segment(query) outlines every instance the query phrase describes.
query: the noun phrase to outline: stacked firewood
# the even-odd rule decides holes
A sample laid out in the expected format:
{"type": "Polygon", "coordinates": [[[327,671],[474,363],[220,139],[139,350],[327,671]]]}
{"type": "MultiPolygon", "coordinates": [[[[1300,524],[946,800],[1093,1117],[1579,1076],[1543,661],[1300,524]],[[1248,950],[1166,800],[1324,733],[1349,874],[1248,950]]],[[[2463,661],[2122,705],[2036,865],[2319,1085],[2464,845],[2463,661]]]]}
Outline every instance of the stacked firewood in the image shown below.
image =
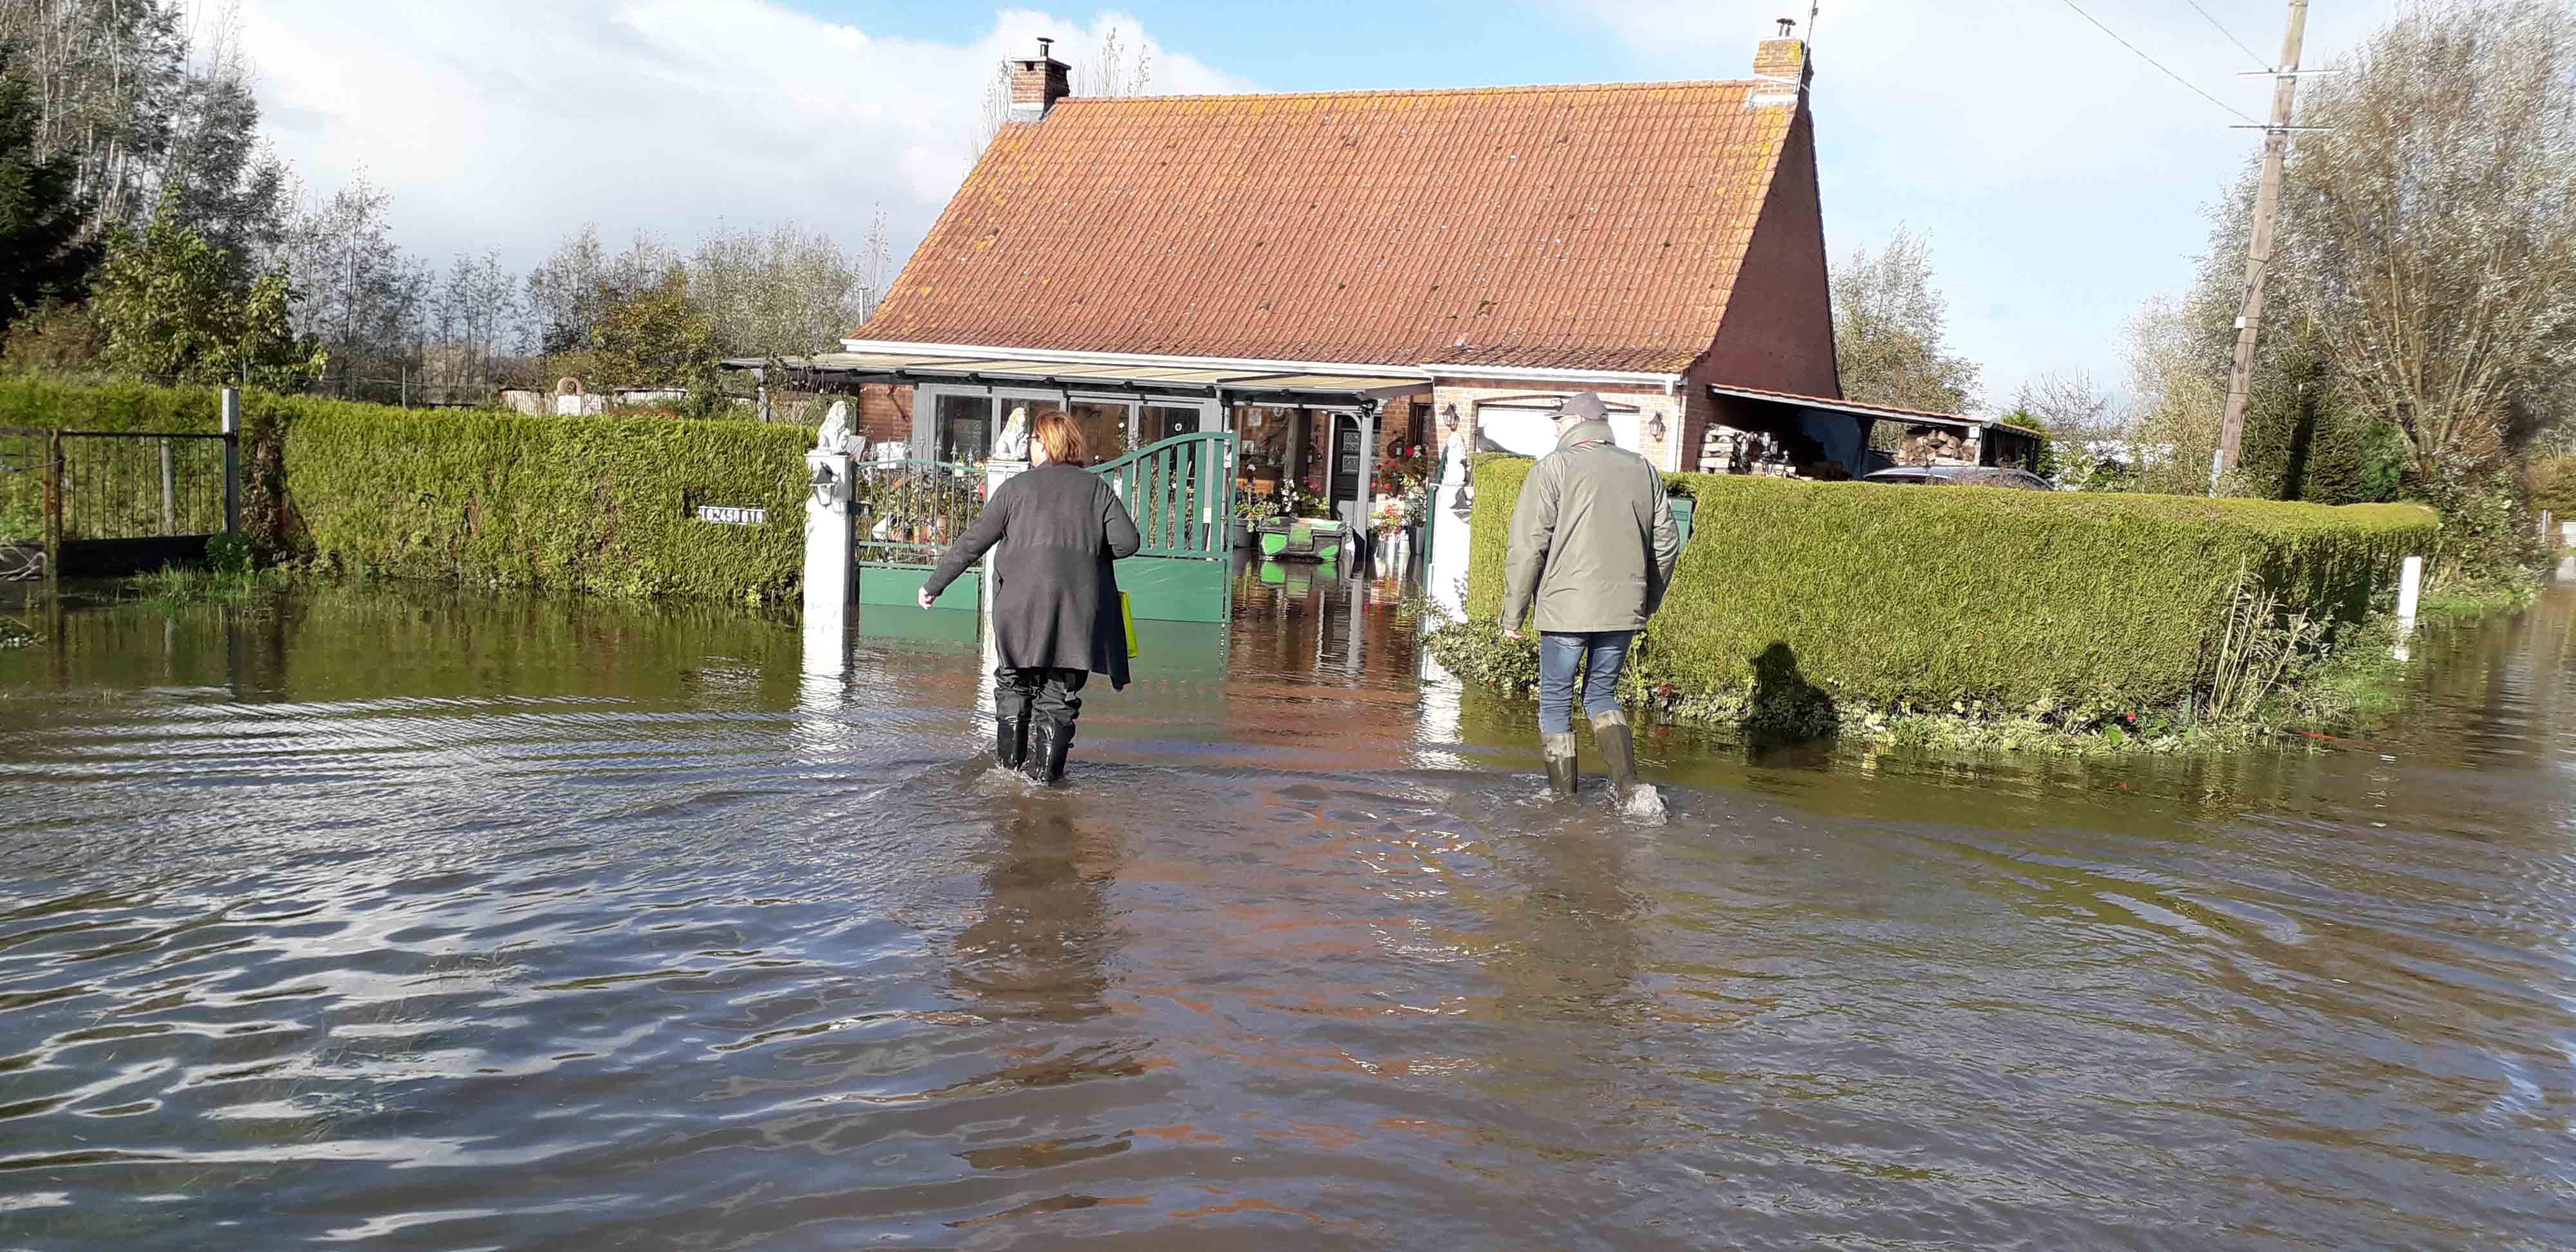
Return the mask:
{"type": "Polygon", "coordinates": [[[1966,437],[1959,432],[1944,428],[1927,426],[1910,428],[1900,446],[1898,460],[1900,464],[1911,465],[1959,464],[1973,462],[1973,452],[1966,437]]]}

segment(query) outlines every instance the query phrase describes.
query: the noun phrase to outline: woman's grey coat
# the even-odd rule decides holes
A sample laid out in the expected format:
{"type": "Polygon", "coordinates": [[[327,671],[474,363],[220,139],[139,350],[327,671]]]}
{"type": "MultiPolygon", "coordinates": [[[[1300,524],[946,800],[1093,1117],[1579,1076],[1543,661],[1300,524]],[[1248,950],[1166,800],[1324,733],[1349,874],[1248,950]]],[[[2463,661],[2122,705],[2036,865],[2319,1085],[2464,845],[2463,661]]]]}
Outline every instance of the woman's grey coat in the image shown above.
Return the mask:
{"type": "Polygon", "coordinates": [[[978,520],[945,554],[924,586],[935,597],[990,549],[987,579],[997,650],[1004,667],[1084,669],[1107,676],[1115,689],[1129,682],[1126,640],[1113,561],[1133,555],[1141,543],[1135,524],[1105,478],[1075,466],[1047,465],[1012,476],[993,492],[978,520]]]}

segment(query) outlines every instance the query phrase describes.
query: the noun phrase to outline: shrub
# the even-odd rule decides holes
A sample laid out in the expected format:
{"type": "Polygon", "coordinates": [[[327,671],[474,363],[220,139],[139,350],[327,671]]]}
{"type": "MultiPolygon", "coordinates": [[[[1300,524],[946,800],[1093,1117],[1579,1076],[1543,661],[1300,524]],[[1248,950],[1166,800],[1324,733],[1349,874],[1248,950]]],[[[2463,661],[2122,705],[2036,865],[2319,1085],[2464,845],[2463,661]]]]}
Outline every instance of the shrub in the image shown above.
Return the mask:
{"type": "MultiPolygon", "coordinates": [[[[2430,512],[2408,505],[2323,506],[2249,500],[1808,482],[1732,476],[1677,475],[1697,501],[1697,517],[1672,588],[1637,660],[1640,681],[1694,707],[1795,709],[1796,720],[1815,720],[1817,702],[1858,702],[1866,708],[2044,713],[2080,720],[2116,711],[2180,707],[2208,684],[2236,598],[2239,569],[2252,572],[2284,612],[2345,624],[2360,621],[2393,583],[2402,556],[2433,551],[2437,526],[2430,512]]],[[[1470,616],[1490,618],[1498,609],[1509,516],[1532,461],[1491,455],[1478,460],[1468,599],[1470,616]]]]}
{"type": "MultiPolygon", "coordinates": [[[[326,568],[507,586],[552,587],[637,595],[676,594],[759,600],[790,595],[801,575],[805,431],[799,427],[668,418],[527,417],[492,411],[419,411],[249,391],[243,400],[243,519],[252,544],[270,559],[312,559],[326,568]],[[748,527],[699,523],[690,510],[697,503],[767,507],[767,523],[748,527]]],[[[206,431],[220,425],[220,396],[215,388],[167,388],[131,383],[87,385],[30,376],[0,377],[0,424],[68,429],[206,431]]]]}
{"type": "Polygon", "coordinates": [[[13,373],[0,375],[0,426],[123,431],[211,432],[220,429],[220,390],[213,387],[164,387],[129,381],[76,382],[52,376],[13,373]]]}
{"type": "Polygon", "coordinates": [[[292,514],[287,546],[332,568],[507,586],[552,587],[635,595],[681,594],[756,600],[783,598],[797,586],[803,555],[804,449],[811,435],[797,427],[668,418],[533,417],[480,411],[427,413],[318,400],[264,397],[281,420],[283,474],[292,514]],[[696,521],[694,504],[766,507],[767,522],[753,527],[696,521]]]}
{"type": "Polygon", "coordinates": [[[2561,455],[2541,459],[2531,464],[2526,471],[2526,481],[2531,509],[2549,511],[2555,520],[2576,522],[2576,456],[2561,455]]]}

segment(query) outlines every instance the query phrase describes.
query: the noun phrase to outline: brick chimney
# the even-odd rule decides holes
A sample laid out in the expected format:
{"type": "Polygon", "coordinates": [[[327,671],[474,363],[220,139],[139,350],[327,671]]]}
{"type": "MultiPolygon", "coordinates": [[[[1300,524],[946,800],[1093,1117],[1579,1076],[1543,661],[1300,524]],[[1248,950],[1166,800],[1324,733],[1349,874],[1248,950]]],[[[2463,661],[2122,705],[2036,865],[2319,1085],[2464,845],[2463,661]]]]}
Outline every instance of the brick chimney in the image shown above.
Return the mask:
{"type": "Polygon", "coordinates": [[[1070,95],[1069,65],[1051,58],[1052,39],[1040,38],[1037,58],[1012,61],[1011,91],[1008,119],[1014,122],[1033,122],[1042,120],[1058,101],[1070,95]]]}
{"type": "Polygon", "coordinates": [[[1780,29],[1777,37],[1764,40],[1758,44],[1753,69],[1756,76],[1779,80],[1804,88],[1811,77],[1811,68],[1808,64],[1805,43],[1791,35],[1795,22],[1788,18],[1777,19],[1780,29]]]}

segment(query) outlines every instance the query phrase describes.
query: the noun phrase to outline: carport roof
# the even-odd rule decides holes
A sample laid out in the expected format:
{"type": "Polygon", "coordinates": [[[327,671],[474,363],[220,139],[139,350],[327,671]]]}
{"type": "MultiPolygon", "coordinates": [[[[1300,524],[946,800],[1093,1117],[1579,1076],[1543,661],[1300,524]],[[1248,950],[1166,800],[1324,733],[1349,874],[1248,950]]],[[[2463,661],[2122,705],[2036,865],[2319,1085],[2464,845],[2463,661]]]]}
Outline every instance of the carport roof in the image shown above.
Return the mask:
{"type": "Polygon", "coordinates": [[[1285,367],[1148,364],[1119,361],[1041,360],[1003,355],[873,352],[828,353],[776,361],[752,358],[725,361],[726,369],[780,368],[789,374],[844,382],[906,384],[931,383],[1016,387],[1118,396],[1208,397],[1220,391],[1240,403],[1343,404],[1385,400],[1430,392],[1432,384],[1426,375],[1322,372],[1285,367]]]}
{"type": "Polygon", "coordinates": [[[1965,428],[1995,427],[2035,436],[2042,432],[1998,420],[1744,387],[1712,384],[1708,389],[1714,394],[1849,414],[1864,417],[1923,425],[1944,425],[1965,428]]]}

